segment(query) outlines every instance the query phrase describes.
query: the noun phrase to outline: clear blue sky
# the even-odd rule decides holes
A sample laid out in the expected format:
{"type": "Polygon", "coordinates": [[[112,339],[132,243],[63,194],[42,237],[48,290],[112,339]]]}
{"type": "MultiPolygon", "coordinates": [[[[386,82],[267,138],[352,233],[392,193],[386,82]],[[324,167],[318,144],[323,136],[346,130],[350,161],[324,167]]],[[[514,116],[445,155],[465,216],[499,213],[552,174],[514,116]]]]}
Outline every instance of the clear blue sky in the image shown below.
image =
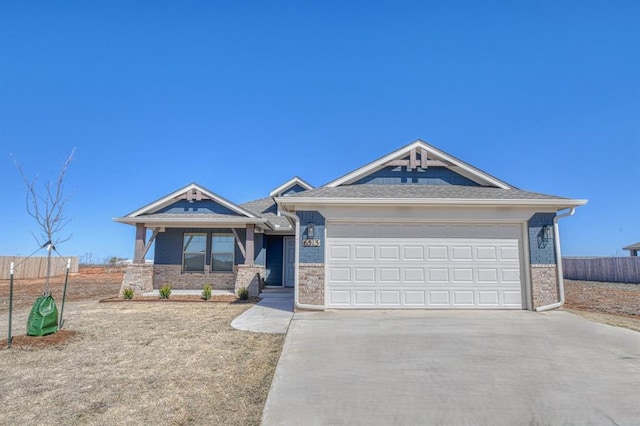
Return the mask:
{"type": "Polygon", "coordinates": [[[56,1],[2,0],[0,12],[0,254],[30,254],[37,246],[29,231],[37,228],[25,211],[23,185],[9,154],[16,156],[31,177],[39,172],[42,180],[53,179],[73,146],[78,149],[67,179],[67,191],[75,193],[67,207],[73,239],[58,248],[63,254],[132,257],[135,228],[111,221],[194,181],[237,203],[262,197],[295,174],[319,186],[418,138],[424,140],[522,189],[590,200],[589,204],[561,223],[564,255],[620,255],[622,246],[640,241],[640,192],[638,188],[640,156],[640,1],[419,1],[56,1]]]}

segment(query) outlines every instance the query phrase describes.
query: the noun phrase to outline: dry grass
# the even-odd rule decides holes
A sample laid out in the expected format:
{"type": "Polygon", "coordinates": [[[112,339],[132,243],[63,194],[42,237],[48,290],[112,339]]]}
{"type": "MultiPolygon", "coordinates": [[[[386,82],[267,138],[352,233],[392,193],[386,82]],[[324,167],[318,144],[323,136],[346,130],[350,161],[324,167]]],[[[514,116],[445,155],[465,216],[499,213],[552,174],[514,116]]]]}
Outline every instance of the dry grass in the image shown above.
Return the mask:
{"type": "MultiPolygon", "coordinates": [[[[230,321],[252,304],[196,303],[98,303],[94,301],[69,302],[65,311],[65,329],[76,332],[48,347],[29,346],[27,337],[17,338],[15,346],[9,350],[0,350],[0,375],[2,382],[0,424],[209,424],[242,425],[259,424],[264,404],[284,339],[283,335],[257,334],[235,330],[230,327],[230,321]]],[[[14,315],[14,324],[26,324],[28,309],[22,308],[14,315]]],[[[6,330],[0,330],[0,337],[6,340],[6,330]]]]}

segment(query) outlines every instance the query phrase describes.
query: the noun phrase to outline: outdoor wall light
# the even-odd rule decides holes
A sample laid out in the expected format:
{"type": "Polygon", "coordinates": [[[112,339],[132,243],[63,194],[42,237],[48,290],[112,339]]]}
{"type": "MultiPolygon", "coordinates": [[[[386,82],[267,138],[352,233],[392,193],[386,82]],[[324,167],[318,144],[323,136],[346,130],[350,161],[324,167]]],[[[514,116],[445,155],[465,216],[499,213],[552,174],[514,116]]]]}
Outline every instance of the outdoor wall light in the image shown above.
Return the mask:
{"type": "Polygon", "coordinates": [[[307,226],[307,239],[314,239],[315,237],[315,224],[313,223],[308,223],[307,226]]]}
{"type": "Polygon", "coordinates": [[[548,225],[544,225],[543,228],[543,233],[542,233],[544,241],[550,241],[548,240],[552,239],[553,235],[552,227],[548,225]]]}

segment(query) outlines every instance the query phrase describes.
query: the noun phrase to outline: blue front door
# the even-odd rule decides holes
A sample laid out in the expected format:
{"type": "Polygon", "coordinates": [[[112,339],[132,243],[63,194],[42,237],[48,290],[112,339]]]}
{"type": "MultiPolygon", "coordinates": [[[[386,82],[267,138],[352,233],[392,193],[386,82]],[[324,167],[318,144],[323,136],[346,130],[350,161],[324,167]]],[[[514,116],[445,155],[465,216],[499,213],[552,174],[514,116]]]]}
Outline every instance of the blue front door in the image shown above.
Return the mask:
{"type": "Polygon", "coordinates": [[[294,237],[284,237],[284,262],[283,283],[285,287],[293,287],[295,280],[295,241],[294,237]]]}

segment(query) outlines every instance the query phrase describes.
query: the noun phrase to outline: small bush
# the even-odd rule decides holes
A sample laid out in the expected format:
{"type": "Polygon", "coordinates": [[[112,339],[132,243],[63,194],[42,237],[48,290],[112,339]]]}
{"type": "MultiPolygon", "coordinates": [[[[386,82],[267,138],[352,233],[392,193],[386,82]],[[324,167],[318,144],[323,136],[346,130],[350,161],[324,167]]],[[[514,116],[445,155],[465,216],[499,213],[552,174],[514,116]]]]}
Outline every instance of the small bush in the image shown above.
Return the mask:
{"type": "Polygon", "coordinates": [[[132,288],[128,287],[128,288],[123,289],[123,298],[127,300],[128,300],[132,299],[134,295],[134,291],[132,288]]]}
{"type": "Polygon", "coordinates": [[[208,284],[203,287],[202,295],[202,299],[207,300],[209,300],[211,297],[212,293],[212,289],[211,285],[208,284]]]}
{"type": "Polygon", "coordinates": [[[162,286],[159,291],[160,297],[162,299],[169,299],[171,294],[171,286],[168,284],[166,284],[162,286]]]}
{"type": "Polygon", "coordinates": [[[246,287],[242,287],[238,289],[238,296],[240,300],[248,300],[249,296],[249,292],[247,288],[246,287]]]}

